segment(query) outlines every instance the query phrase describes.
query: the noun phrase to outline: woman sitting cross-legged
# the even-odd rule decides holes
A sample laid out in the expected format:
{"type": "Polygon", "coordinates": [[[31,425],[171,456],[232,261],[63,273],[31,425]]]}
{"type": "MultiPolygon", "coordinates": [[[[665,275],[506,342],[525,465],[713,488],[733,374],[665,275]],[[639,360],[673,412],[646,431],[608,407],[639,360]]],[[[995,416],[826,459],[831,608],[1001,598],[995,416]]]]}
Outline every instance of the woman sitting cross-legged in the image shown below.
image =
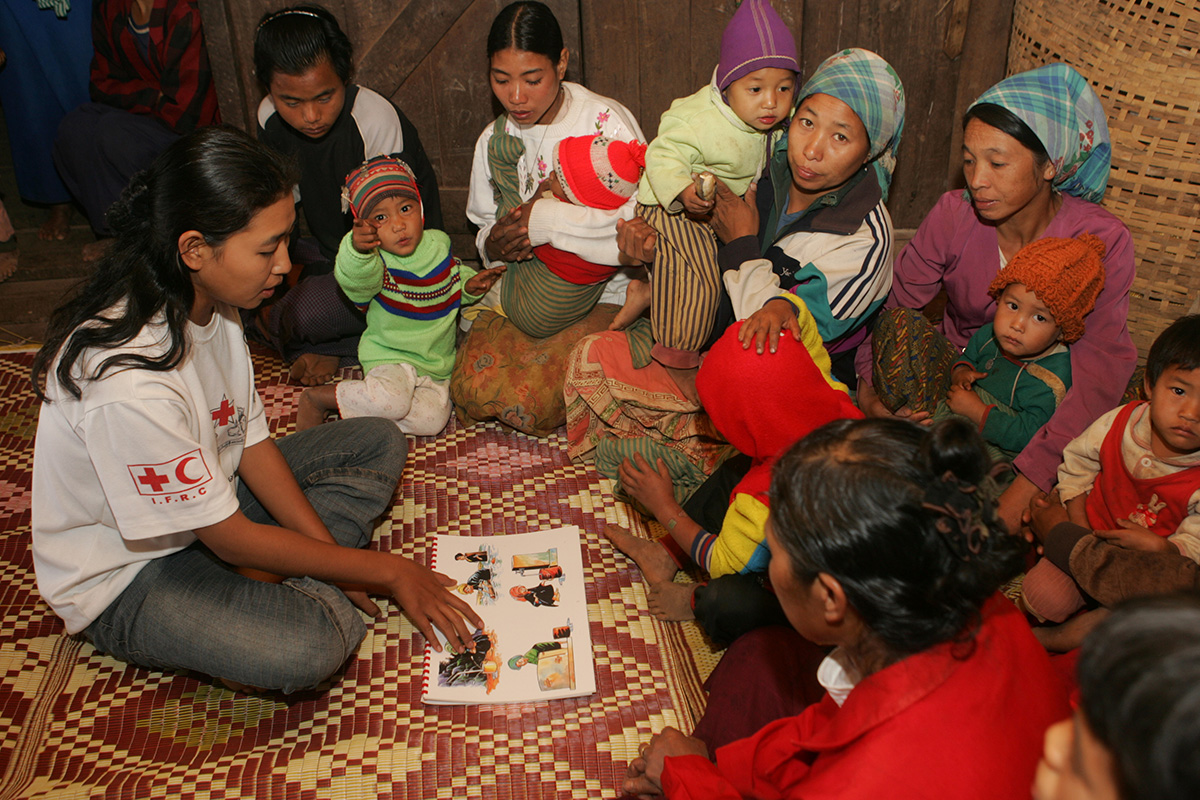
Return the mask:
{"type": "Polygon", "coordinates": [[[393,422],[369,418],[341,421],[275,441],[270,437],[237,310],[256,308],[275,291],[291,267],[286,250],[296,214],[291,194],[296,177],[280,157],[234,128],[206,127],[180,139],[132,182],[109,216],[118,236],[90,279],[53,317],[32,374],[43,401],[36,438],[33,480],[33,557],[40,592],[71,634],[80,633],[101,651],[155,670],[195,670],[231,685],[289,692],[315,687],[332,676],[356,651],[366,632],[359,610],[379,613],[367,590],[391,594],[428,639],[438,627],[455,649],[472,640],[468,628],[482,623],[466,603],[445,589],[454,582],[402,556],[365,549],[377,518],[389,508],[406,458],[406,439],[393,422]]]}
{"type": "Polygon", "coordinates": [[[967,422],[948,419],[926,429],[905,420],[837,420],[814,431],[780,459],[773,472],[768,530],[771,581],[793,628],[762,628],[738,639],[710,679],[710,705],[693,738],[669,728],[653,738],[631,765],[624,789],[634,794],[679,797],[872,798],[958,797],[1008,799],[1028,795],[1046,727],[1068,709],[1065,686],[1018,610],[995,590],[1021,568],[1024,541],[1007,535],[995,516],[995,491],[981,439],[967,422]],[[819,660],[816,678],[828,693],[806,709],[806,680],[819,660]]]}

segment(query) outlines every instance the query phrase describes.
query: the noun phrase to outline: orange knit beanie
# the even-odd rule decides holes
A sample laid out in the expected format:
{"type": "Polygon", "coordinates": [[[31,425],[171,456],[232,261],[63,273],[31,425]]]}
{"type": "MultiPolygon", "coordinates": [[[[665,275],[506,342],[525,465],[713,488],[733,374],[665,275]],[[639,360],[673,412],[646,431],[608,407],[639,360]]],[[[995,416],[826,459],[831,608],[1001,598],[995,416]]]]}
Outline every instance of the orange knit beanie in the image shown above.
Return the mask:
{"type": "Polygon", "coordinates": [[[1042,238],[1023,247],[995,277],[989,287],[990,297],[997,298],[1009,284],[1021,283],[1050,310],[1062,332],[1063,342],[1072,343],[1084,334],[1084,317],[1093,310],[1096,300],[1104,285],[1105,271],[1102,260],[1107,247],[1097,236],[1085,233],[1076,238],[1042,238]]]}

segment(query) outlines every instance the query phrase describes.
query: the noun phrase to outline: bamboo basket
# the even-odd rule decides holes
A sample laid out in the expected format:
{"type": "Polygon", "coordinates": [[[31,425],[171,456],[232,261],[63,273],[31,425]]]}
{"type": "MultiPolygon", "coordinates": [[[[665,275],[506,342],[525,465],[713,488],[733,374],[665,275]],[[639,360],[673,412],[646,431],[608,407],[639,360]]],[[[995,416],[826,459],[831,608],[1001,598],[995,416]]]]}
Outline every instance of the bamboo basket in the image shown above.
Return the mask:
{"type": "Polygon", "coordinates": [[[1129,328],[1143,360],[1150,343],[1171,321],[1185,314],[1200,312],[1200,0],[1016,0],[1007,69],[1012,75],[1056,60],[1073,66],[1090,82],[1107,110],[1113,150],[1113,164],[1103,205],[1131,228],[1138,268],[1131,292],[1129,328]]]}

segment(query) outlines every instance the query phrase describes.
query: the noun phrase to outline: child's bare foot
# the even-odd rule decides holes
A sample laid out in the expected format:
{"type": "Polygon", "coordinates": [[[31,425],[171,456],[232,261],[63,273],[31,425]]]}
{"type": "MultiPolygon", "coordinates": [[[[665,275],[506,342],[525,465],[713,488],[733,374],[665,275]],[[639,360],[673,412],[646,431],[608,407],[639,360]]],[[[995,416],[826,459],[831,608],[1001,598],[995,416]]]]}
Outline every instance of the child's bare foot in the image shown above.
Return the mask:
{"type": "Polygon", "coordinates": [[[304,353],[297,357],[290,369],[290,377],[292,381],[308,386],[315,386],[327,383],[332,379],[341,362],[337,356],[322,355],[314,353],[304,353]]]}
{"type": "Polygon", "coordinates": [[[614,331],[623,330],[635,321],[650,305],[652,293],[649,281],[637,280],[632,280],[628,285],[625,303],[610,325],[608,329],[614,331]]]}
{"type": "Polygon", "coordinates": [[[691,620],[695,618],[692,606],[692,597],[696,588],[697,584],[681,584],[670,581],[665,581],[651,586],[648,599],[648,606],[651,613],[657,618],[664,621],[682,621],[691,620]]]}
{"type": "Polygon", "coordinates": [[[309,429],[323,424],[327,412],[325,407],[317,401],[314,395],[314,389],[309,389],[301,393],[297,406],[297,415],[296,428],[297,432],[309,429]]]}
{"type": "Polygon", "coordinates": [[[107,253],[112,244],[113,239],[109,238],[103,238],[91,243],[84,245],[81,251],[81,258],[86,264],[100,259],[107,253]]]}
{"type": "Polygon", "coordinates": [[[665,548],[656,540],[647,539],[636,536],[621,526],[609,524],[605,526],[604,534],[616,548],[634,561],[642,572],[644,580],[650,585],[671,581],[678,569],[677,565],[665,548]]]}
{"type": "Polygon", "coordinates": [[[47,216],[39,230],[38,236],[42,241],[57,240],[62,240],[66,238],[69,232],[71,211],[71,205],[67,203],[50,205],[47,216]]]}
{"type": "Polygon", "coordinates": [[[698,367],[683,369],[663,366],[674,381],[685,398],[699,407],[700,401],[696,387],[696,377],[698,373],[698,367]]]}
{"type": "Polygon", "coordinates": [[[1081,645],[1087,634],[1109,615],[1110,611],[1106,608],[1099,608],[1076,616],[1059,625],[1039,626],[1032,627],[1032,633],[1048,652],[1065,653],[1081,645]]]}

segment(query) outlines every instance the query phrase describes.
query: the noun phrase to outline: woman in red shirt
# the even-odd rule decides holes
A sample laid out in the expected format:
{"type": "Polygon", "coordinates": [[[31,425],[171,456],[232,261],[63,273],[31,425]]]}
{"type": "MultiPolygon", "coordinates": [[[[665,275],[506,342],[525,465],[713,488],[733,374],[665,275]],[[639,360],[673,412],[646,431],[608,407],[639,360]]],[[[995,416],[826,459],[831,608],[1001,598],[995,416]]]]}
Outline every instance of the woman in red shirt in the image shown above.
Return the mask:
{"type": "Polygon", "coordinates": [[[1066,689],[1020,613],[995,590],[1021,568],[1025,542],[1007,535],[995,516],[995,489],[978,434],[966,423],[949,419],[928,429],[897,419],[841,420],[825,425],[794,446],[774,467],[768,533],[771,582],[793,627],[807,642],[784,628],[764,629],[741,639],[719,669],[702,731],[722,731],[763,706],[744,692],[772,691],[771,682],[799,685],[805,676],[796,669],[779,669],[815,644],[834,648],[821,663],[816,678],[828,691],[819,702],[709,753],[707,742],[669,728],[653,738],[632,765],[624,788],[632,793],[684,798],[766,797],[791,798],[965,797],[1006,799],[1028,795],[1047,725],[1067,714],[1066,689]],[[751,637],[770,638],[771,647],[759,647],[751,637]],[[762,653],[757,659],[738,658],[748,652],[762,653]],[[733,704],[724,694],[742,692],[733,704]]]}

